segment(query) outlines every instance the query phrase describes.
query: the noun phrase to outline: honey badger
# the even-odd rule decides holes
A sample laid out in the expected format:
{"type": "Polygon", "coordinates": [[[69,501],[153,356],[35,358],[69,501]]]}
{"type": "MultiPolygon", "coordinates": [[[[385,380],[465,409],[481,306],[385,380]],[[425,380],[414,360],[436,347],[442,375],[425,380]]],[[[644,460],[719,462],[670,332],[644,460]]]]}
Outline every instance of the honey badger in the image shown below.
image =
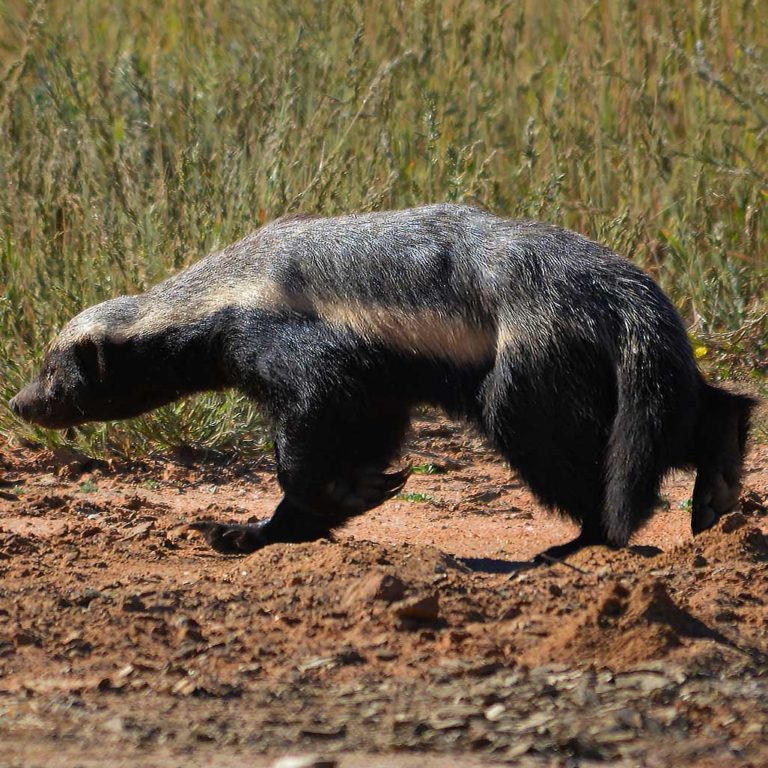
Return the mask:
{"type": "Polygon", "coordinates": [[[578,538],[549,552],[559,558],[591,543],[622,547],[653,511],[662,477],[673,467],[697,468],[692,509],[693,532],[707,528],[736,503],[752,400],[706,384],[698,372],[681,318],[659,287],[635,265],[576,233],[534,221],[509,220],[471,207],[443,204],[406,210],[320,218],[280,218],[231,246],[210,255],[143,294],[116,298],[85,310],[64,327],[45,355],[41,373],[9,403],[20,417],[50,428],[131,417],[195,392],[236,388],[259,403],[273,426],[278,479],[285,494],[271,518],[249,526],[201,522],[192,524],[218,552],[245,553],[272,543],[314,540],[401,491],[408,473],[385,471],[397,459],[415,404],[434,404],[477,425],[544,504],[566,514],[582,525],[578,538]]]}

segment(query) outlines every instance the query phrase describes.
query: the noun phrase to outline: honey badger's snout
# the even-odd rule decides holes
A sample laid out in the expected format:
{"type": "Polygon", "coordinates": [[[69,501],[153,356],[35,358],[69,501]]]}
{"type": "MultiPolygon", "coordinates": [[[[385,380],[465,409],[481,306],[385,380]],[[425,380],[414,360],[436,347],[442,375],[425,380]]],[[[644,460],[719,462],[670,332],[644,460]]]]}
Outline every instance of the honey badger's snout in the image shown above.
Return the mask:
{"type": "Polygon", "coordinates": [[[25,421],[48,428],[59,429],[79,424],[83,421],[78,410],[70,400],[57,395],[53,386],[47,385],[41,377],[28,384],[9,401],[9,406],[14,414],[25,421]]]}
{"type": "Polygon", "coordinates": [[[60,346],[49,351],[37,376],[17,393],[9,402],[9,407],[19,418],[39,426],[52,429],[62,429],[79,425],[94,418],[89,414],[104,398],[98,374],[98,346],[95,342],[88,340],[60,346]]]}
{"type": "Polygon", "coordinates": [[[11,410],[21,419],[46,428],[60,429],[79,425],[89,420],[88,410],[103,395],[101,383],[100,366],[103,359],[104,339],[94,331],[88,334],[79,333],[77,327],[69,325],[46,353],[38,373],[9,403],[11,410]]]}

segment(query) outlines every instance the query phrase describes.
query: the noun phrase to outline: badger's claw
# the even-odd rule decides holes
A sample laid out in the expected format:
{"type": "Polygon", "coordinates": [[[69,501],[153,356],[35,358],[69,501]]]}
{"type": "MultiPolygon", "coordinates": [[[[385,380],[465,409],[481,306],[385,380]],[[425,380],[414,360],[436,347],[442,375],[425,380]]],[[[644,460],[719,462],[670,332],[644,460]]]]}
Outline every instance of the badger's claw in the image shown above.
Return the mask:
{"type": "Polygon", "coordinates": [[[411,473],[411,468],[407,467],[395,472],[389,473],[378,471],[370,471],[362,474],[351,484],[344,480],[334,483],[331,487],[331,496],[335,502],[344,508],[358,512],[370,510],[382,504],[396,495],[401,491],[411,473]]]}
{"type": "Polygon", "coordinates": [[[409,466],[395,472],[363,475],[358,486],[358,492],[365,501],[377,506],[383,503],[396,495],[401,491],[411,474],[411,467],[409,466]]]}
{"type": "Polygon", "coordinates": [[[221,523],[205,520],[192,522],[189,527],[201,533],[208,544],[217,552],[228,555],[249,554],[265,546],[269,543],[263,533],[263,528],[267,520],[251,525],[221,523]]]}
{"type": "Polygon", "coordinates": [[[692,515],[692,531],[695,536],[706,530],[714,526],[720,517],[710,505],[706,504],[697,504],[694,508],[692,515]]]}

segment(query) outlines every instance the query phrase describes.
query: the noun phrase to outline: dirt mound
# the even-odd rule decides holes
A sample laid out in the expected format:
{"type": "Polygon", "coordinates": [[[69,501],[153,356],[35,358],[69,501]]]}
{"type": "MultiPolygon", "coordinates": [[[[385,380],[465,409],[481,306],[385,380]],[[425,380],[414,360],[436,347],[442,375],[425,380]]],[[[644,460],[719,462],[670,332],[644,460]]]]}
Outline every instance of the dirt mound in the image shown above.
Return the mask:
{"type": "MultiPolygon", "coordinates": [[[[595,603],[568,619],[542,643],[522,655],[522,662],[531,665],[552,662],[576,663],[585,662],[620,669],[638,663],[662,659],[696,639],[711,639],[724,646],[734,645],[720,633],[720,628],[729,624],[745,626],[746,614],[742,615],[744,605],[763,606],[758,575],[747,581],[748,589],[743,589],[743,574],[764,568],[763,563],[768,560],[768,538],[754,523],[757,518],[738,512],[722,518],[714,528],[662,555],[649,559],[645,570],[629,550],[617,554],[613,559],[613,572],[627,578],[613,578],[603,589],[595,603]],[[685,607],[678,601],[685,594],[685,607]]],[[[573,561],[594,570],[605,552],[586,551],[573,561]]]]}
{"type": "Polygon", "coordinates": [[[663,658],[671,649],[680,645],[683,637],[703,636],[707,633],[706,627],[673,601],[663,581],[647,576],[632,588],[614,580],[606,586],[595,605],[588,608],[550,636],[547,641],[524,656],[523,661],[530,665],[567,660],[569,662],[591,662],[599,666],[622,668],[635,663],[663,658]]]}
{"type": "Polygon", "coordinates": [[[311,575],[338,582],[347,579],[360,579],[361,573],[371,572],[393,574],[404,580],[420,582],[432,579],[435,574],[444,573],[448,570],[463,570],[462,566],[452,557],[433,547],[414,546],[406,543],[399,545],[383,545],[371,542],[351,539],[332,542],[327,540],[265,549],[255,552],[239,564],[250,574],[271,577],[277,573],[281,581],[294,582],[298,580],[302,582],[311,575]]]}
{"type": "Polygon", "coordinates": [[[757,562],[768,560],[768,538],[744,514],[737,512],[722,518],[714,528],[703,533],[697,541],[697,548],[700,554],[709,562],[731,562],[735,560],[747,560],[751,562],[757,562]]]}
{"type": "Polygon", "coordinates": [[[293,617],[288,623],[321,622],[329,617],[350,622],[352,630],[347,638],[356,643],[364,639],[374,616],[388,625],[399,622],[422,624],[434,623],[440,620],[438,589],[446,582],[448,572],[463,573],[467,570],[451,557],[434,548],[408,545],[384,545],[352,539],[338,542],[322,541],[262,550],[253,554],[236,566],[236,579],[256,585],[278,611],[293,617]]]}

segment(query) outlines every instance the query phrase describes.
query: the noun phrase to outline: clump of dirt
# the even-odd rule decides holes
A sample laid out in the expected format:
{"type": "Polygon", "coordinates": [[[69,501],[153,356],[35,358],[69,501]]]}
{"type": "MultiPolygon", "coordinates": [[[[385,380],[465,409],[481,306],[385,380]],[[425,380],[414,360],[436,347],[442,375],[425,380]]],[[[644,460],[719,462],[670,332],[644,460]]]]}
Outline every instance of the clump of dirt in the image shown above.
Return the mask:
{"type": "Polygon", "coordinates": [[[39,543],[32,537],[23,535],[10,531],[0,529],[0,560],[9,558],[19,555],[27,555],[36,554],[39,550],[39,543]]]}
{"type": "Polygon", "coordinates": [[[701,534],[698,540],[698,549],[701,555],[709,562],[724,562],[742,559],[757,562],[768,560],[768,538],[762,532],[746,515],[740,512],[736,512],[722,518],[715,527],[701,534]]]}
{"type": "Polygon", "coordinates": [[[683,637],[701,636],[707,630],[701,623],[673,601],[664,582],[654,577],[646,577],[633,587],[612,580],[600,594],[598,601],[553,633],[547,641],[524,656],[523,660],[530,665],[564,660],[588,662],[601,666],[624,668],[635,663],[663,658],[671,649],[680,645],[683,637]]]}

